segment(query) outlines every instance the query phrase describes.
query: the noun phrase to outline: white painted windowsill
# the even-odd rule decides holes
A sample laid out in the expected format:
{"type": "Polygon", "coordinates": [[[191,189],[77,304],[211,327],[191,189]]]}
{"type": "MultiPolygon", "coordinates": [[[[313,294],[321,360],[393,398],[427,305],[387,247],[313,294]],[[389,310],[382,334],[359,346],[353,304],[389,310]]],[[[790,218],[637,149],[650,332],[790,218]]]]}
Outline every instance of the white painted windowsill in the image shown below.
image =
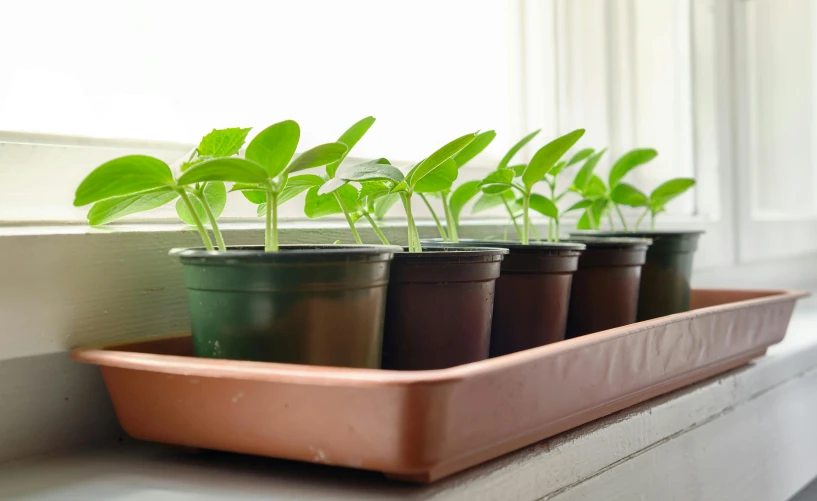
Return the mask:
{"type": "Polygon", "coordinates": [[[103,500],[313,500],[502,500],[647,499],[772,501],[788,499],[817,475],[817,321],[817,306],[811,299],[798,307],[785,340],[749,366],[649,401],[487,463],[429,486],[413,486],[389,482],[375,473],[211,452],[196,453],[126,440],[118,446],[81,450],[33,460],[19,461],[0,466],[0,498],[33,501],[64,499],[103,500]]]}

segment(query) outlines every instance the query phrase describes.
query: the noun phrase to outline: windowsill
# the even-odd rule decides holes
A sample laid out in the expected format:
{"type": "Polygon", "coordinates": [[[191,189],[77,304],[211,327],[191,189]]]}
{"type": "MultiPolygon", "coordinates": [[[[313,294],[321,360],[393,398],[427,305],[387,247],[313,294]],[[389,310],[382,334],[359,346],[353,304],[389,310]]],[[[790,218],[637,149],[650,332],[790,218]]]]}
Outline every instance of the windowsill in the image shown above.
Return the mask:
{"type": "Polygon", "coordinates": [[[599,498],[634,499],[695,498],[706,499],[750,499],[762,491],[765,499],[788,499],[817,475],[817,451],[812,417],[817,413],[817,395],[812,390],[817,381],[817,306],[811,299],[799,305],[785,340],[750,365],[647,402],[505,456],[430,486],[413,486],[387,482],[380,474],[291,462],[210,452],[194,453],[126,440],[121,446],[80,451],[0,466],[0,497],[29,500],[58,499],[148,499],[156,501],[182,499],[439,499],[529,500],[540,499],[595,499],[599,498]],[[781,474],[780,465],[787,464],[785,474],[781,474]]]}

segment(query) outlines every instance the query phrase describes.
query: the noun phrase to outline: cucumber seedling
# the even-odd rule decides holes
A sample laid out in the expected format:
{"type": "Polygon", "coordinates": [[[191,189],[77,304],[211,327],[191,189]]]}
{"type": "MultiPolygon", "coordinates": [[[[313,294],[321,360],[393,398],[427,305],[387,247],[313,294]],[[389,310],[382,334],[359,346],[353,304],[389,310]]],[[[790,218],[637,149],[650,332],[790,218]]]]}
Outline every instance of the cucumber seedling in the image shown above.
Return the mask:
{"type": "MultiPolygon", "coordinates": [[[[100,225],[108,223],[128,215],[161,207],[175,200],[177,214],[185,222],[196,227],[206,248],[211,251],[215,249],[203,224],[209,223],[213,231],[219,250],[226,251],[226,246],[216,221],[223,211],[226,203],[226,190],[223,182],[204,182],[185,185],[179,182],[168,164],[154,157],[142,155],[129,155],[109,161],[93,170],[82,182],[76,191],[74,206],[81,206],[94,203],[87,216],[90,225],[100,225]]],[[[203,137],[199,145],[179,167],[182,172],[199,163],[214,157],[229,157],[238,153],[245,141],[250,128],[215,129],[203,137]]]]}

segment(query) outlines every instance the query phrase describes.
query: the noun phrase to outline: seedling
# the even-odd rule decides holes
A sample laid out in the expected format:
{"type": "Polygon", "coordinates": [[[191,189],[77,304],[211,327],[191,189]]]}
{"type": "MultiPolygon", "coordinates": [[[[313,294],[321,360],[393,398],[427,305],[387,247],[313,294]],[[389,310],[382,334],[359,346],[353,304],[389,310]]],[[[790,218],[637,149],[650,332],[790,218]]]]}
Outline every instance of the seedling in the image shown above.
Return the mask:
{"type": "Polygon", "coordinates": [[[360,194],[366,194],[367,204],[374,203],[369,201],[372,197],[384,199],[389,196],[398,195],[403,204],[406,214],[408,230],[408,246],[410,252],[422,252],[420,238],[411,208],[411,201],[414,194],[435,193],[449,190],[457,175],[457,166],[452,158],[474,141],[476,134],[472,133],[458,138],[448,143],[414,166],[405,175],[397,168],[389,164],[384,158],[356,165],[337,174],[339,179],[330,186],[323,186],[318,193],[327,193],[339,189],[349,182],[355,182],[361,185],[360,194]]]}
{"type": "Polygon", "coordinates": [[[493,194],[500,194],[510,190],[516,190],[521,196],[516,200],[521,201],[522,207],[523,226],[520,240],[524,244],[530,244],[530,208],[548,217],[558,220],[560,214],[553,200],[542,195],[532,192],[534,186],[543,180],[565,154],[584,134],[584,129],[577,129],[548,143],[537,151],[527,165],[514,168],[506,168],[498,169],[490,174],[482,181],[481,188],[484,193],[493,194]],[[513,180],[517,172],[520,180],[513,180]]]}
{"type": "Polygon", "coordinates": [[[178,179],[178,185],[188,186],[206,182],[235,182],[232,191],[243,191],[249,200],[263,206],[265,217],[265,251],[278,252],[277,212],[279,205],[311,187],[322,185],[324,181],[321,177],[313,174],[290,176],[294,173],[311,168],[324,166],[343,159],[348,147],[341,143],[329,143],[320,145],[306,151],[293,160],[300,139],[300,127],[295,121],[287,120],[272,125],[260,132],[248,145],[244,158],[231,157],[208,159],[190,167],[178,179]]]}
{"type": "Polygon", "coordinates": [[[583,201],[588,204],[584,214],[577,224],[577,229],[598,229],[605,214],[609,217],[610,227],[614,229],[614,222],[610,210],[614,209],[618,215],[624,230],[629,232],[629,226],[620,206],[643,207],[644,210],[635,223],[636,232],[646,216],[651,215],[651,230],[655,228],[656,215],[666,210],[666,204],[691,188],[696,182],[690,178],[674,178],[660,185],[648,196],[632,185],[621,181],[625,175],[638,166],[646,164],[657,156],[657,151],[653,149],[634,149],[622,156],[613,166],[608,177],[608,184],[592,172],[599,160],[600,154],[591,155],[574,180],[571,190],[582,195],[583,201]]]}
{"type": "MultiPolygon", "coordinates": [[[[481,190],[482,181],[472,181],[462,184],[451,196],[451,208],[457,220],[462,209],[472,198],[481,193],[472,209],[473,213],[503,205],[508,213],[510,219],[516,230],[519,239],[523,235],[517,219],[522,212],[522,206],[515,203],[516,199],[511,192],[503,193],[486,193],[481,190]]],[[[514,156],[538,134],[541,130],[536,130],[524,137],[511,147],[498,164],[496,170],[499,171],[505,169],[520,170],[525,165],[509,166],[514,156]]]]}
{"type": "MultiPolygon", "coordinates": [[[[440,224],[430,204],[422,193],[420,195],[428,206],[435,220],[442,238],[447,241],[454,242],[459,242],[458,231],[460,214],[465,204],[479,192],[479,181],[472,181],[463,184],[451,193],[450,187],[436,194],[441,199],[445,214],[447,234],[440,224]]],[[[480,153],[491,143],[496,136],[495,131],[491,130],[477,134],[473,141],[452,158],[457,170],[457,176],[459,170],[480,153]]]]}
{"type": "Polygon", "coordinates": [[[322,186],[312,186],[307,192],[304,211],[309,218],[318,218],[333,214],[343,213],[357,244],[361,245],[362,241],[355,226],[356,221],[362,217],[366,218],[382,242],[388,246],[389,242],[380,230],[372,217],[374,210],[369,204],[368,193],[363,196],[352,185],[346,185],[336,189],[331,188],[340,181],[337,175],[339,167],[351,150],[375,122],[375,117],[367,117],[353,124],[337,141],[346,145],[348,149],[341,159],[326,166],[326,177],[322,186]]]}
{"type": "MultiPolygon", "coordinates": [[[[128,215],[161,207],[175,200],[177,213],[183,221],[196,227],[206,248],[210,250],[215,250],[203,224],[210,222],[219,250],[227,250],[216,220],[222,212],[226,202],[226,190],[223,182],[204,182],[186,186],[178,182],[169,166],[163,161],[153,157],[141,155],[130,155],[112,160],[94,169],[78,187],[74,202],[75,207],[95,203],[87,215],[90,225],[100,225],[108,223],[128,215]]],[[[227,157],[237,154],[244,143],[250,128],[230,128],[213,131],[203,137],[199,145],[180,167],[181,172],[212,157],[227,157]]]]}

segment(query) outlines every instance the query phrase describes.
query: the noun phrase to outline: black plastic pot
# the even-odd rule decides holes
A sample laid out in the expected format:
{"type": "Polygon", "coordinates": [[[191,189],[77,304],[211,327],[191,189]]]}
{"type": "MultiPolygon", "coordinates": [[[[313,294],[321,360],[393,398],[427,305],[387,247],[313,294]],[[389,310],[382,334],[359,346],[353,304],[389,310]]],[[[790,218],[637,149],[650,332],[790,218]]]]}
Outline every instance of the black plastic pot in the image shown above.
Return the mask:
{"type": "Polygon", "coordinates": [[[490,356],[495,357],[564,340],[573,272],[577,269],[579,257],[585,245],[573,243],[551,243],[539,242],[525,245],[518,242],[498,241],[464,240],[457,245],[495,246],[508,249],[509,253],[502,262],[501,275],[496,284],[496,294],[491,339],[490,356]]]}
{"type": "Polygon", "coordinates": [[[637,320],[643,321],[689,310],[690,284],[694,253],[697,249],[698,241],[702,231],[652,231],[634,232],[614,231],[578,232],[575,236],[622,237],[649,238],[653,241],[647,253],[646,262],[642,269],[637,320]]]}
{"type": "Polygon", "coordinates": [[[579,258],[578,269],[574,272],[566,334],[566,339],[630,324],[636,321],[638,305],[641,271],[651,239],[621,238],[574,237],[570,241],[586,245],[586,249],[579,258]]]}
{"type": "Polygon", "coordinates": [[[501,263],[507,249],[476,248],[427,245],[422,253],[399,252],[394,255],[388,290],[384,336],[383,368],[402,370],[422,370],[447,368],[488,358],[496,280],[499,276],[501,263]]]}
{"type": "Polygon", "coordinates": [[[390,246],[306,246],[284,245],[279,252],[265,252],[261,246],[236,247],[224,252],[213,252],[202,249],[175,249],[170,253],[181,258],[189,302],[195,356],[205,357],[332,366],[379,368],[387,285],[393,253],[402,249],[390,246]]]}

